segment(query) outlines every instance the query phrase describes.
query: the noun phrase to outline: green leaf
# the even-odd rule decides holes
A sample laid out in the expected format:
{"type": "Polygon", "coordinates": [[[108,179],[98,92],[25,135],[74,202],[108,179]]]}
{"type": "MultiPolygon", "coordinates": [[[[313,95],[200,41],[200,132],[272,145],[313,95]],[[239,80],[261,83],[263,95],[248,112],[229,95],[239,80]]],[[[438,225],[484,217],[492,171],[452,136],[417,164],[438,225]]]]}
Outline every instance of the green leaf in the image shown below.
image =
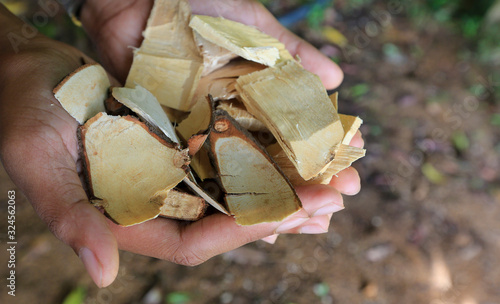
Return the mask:
{"type": "Polygon", "coordinates": [[[171,292],[173,293],[169,293],[166,297],[166,303],[171,304],[184,304],[189,302],[190,300],[190,296],[188,293],[182,292],[171,292]]]}
{"type": "Polygon", "coordinates": [[[86,291],[85,287],[81,286],[72,290],[64,299],[62,303],[65,304],[81,304],[85,301],[86,295],[86,291]]]}

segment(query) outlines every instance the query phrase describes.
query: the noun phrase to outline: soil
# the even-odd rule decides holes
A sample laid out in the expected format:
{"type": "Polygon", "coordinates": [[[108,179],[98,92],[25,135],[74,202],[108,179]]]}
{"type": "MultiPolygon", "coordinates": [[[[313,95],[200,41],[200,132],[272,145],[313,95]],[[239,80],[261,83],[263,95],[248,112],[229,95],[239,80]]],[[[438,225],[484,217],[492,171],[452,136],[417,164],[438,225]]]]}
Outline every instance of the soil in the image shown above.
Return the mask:
{"type": "MultiPolygon", "coordinates": [[[[342,11],[346,1],[339,1],[337,9],[327,8],[325,23],[339,29],[350,42],[343,50],[300,22],[294,29],[329,56],[338,57],[346,76],[340,90],[339,112],[358,115],[365,121],[362,127],[368,156],[355,163],[362,179],[362,190],[357,196],[345,197],[346,209],[333,215],[329,233],[322,235],[281,235],[273,246],[260,241],[216,257],[197,267],[187,267],[122,251],[119,278],[108,288],[96,289],[76,254],[52,235],[20,192],[16,191],[17,245],[16,257],[17,291],[15,298],[8,296],[5,281],[1,284],[0,303],[58,303],[79,286],[86,290],[85,303],[402,303],[426,303],[491,304],[500,302],[500,129],[492,123],[493,114],[500,112],[500,105],[491,91],[500,84],[491,81],[489,67],[479,64],[474,56],[463,56],[475,47],[458,32],[431,19],[415,22],[403,11],[392,11],[386,2],[377,2],[368,10],[342,11]],[[389,12],[390,20],[381,21],[375,17],[377,12],[389,12]]],[[[0,238],[5,249],[7,239],[7,190],[17,190],[2,168],[0,172],[0,238]]],[[[7,251],[0,250],[0,277],[8,278],[7,251]]]]}

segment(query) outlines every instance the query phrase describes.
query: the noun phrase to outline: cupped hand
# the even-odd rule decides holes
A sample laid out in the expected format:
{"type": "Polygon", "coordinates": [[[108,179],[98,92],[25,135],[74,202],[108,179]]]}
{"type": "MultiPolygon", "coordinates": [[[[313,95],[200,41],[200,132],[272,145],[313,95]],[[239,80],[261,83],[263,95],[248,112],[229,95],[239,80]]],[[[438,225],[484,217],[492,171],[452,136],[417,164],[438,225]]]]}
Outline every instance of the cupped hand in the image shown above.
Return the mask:
{"type": "MultiPolygon", "coordinates": [[[[71,246],[81,258],[90,275],[100,288],[112,283],[118,271],[118,248],[187,265],[196,265],[216,255],[262,238],[272,242],[276,235],[282,233],[321,233],[327,231],[332,213],[343,208],[341,193],[353,194],[359,190],[359,176],[353,168],[340,173],[329,185],[321,185],[298,188],[297,192],[305,208],[281,223],[267,223],[246,227],[236,225],[233,218],[220,214],[214,214],[194,223],[188,224],[174,220],[158,219],[128,228],[117,226],[108,220],[89,203],[78,177],[77,166],[78,159],[76,135],[77,124],[60,106],[52,95],[52,89],[65,76],[89,59],[71,47],[39,36],[30,42],[17,55],[7,51],[0,53],[1,84],[0,89],[0,156],[7,171],[13,180],[26,195],[39,215],[59,239],[71,246]]],[[[152,1],[134,0],[88,0],[82,11],[82,21],[96,44],[104,66],[116,77],[123,82],[130,67],[132,56],[131,46],[138,47],[142,39],[141,34],[152,6],[152,1]]],[[[299,55],[305,68],[319,75],[327,88],[336,87],[342,81],[342,74],[336,65],[310,45],[280,26],[271,14],[256,1],[191,1],[195,13],[221,16],[256,26],[284,42],[293,55],[299,55]]],[[[362,145],[362,139],[358,134],[353,144],[362,145]]]]}

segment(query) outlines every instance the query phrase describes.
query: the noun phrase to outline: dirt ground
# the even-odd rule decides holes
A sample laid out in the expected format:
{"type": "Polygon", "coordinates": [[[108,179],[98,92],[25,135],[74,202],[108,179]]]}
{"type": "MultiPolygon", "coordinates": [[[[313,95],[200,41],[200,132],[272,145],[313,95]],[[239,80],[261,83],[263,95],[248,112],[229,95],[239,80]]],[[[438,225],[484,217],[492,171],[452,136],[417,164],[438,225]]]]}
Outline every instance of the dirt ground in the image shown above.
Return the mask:
{"type": "MultiPolygon", "coordinates": [[[[86,299],[75,303],[337,303],[500,304],[500,138],[499,121],[500,103],[493,93],[500,83],[493,75],[493,65],[480,64],[474,52],[475,44],[455,30],[430,18],[419,20],[412,19],[406,7],[396,9],[390,5],[391,1],[372,1],[371,5],[352,10],[346,8],[348,1],[338,1],[335,6],[326,9],[324,24],[337,28],[349,41],[343,49],[315,30],[300,23],[293,28],[329,56],[337,58],[346,76],[340,90],[340,112],[359,115],[364,121],[362,128],[368,155],[355,164],[362,178],[362,191],[357,196],[345,197],[346,210],[334,214],[329,232],[324,235],[281,235],[274,245],[258,242],[216,257],[197,267],[186,267],[122,251],[119,277],[110,287],[100,290],[95,287],[75,254],[51,234],[20,192],[16,191],[17,225],[17,293],[15,298],[8,296],[4,280],[0,286],[0,303],[61,303],[71,291],[82,290],[86,299]]],[[[8,278],[6,242],[7,192],[16,189],[2,168],[0,174],[0,238],[2,242],[0,253],[0,278],[8,278]]],[[[273,1],[270,6],[278,15],[298,1],[273,1]]],[[[82,48],[88,44],[77,42],[82,48]]]]}

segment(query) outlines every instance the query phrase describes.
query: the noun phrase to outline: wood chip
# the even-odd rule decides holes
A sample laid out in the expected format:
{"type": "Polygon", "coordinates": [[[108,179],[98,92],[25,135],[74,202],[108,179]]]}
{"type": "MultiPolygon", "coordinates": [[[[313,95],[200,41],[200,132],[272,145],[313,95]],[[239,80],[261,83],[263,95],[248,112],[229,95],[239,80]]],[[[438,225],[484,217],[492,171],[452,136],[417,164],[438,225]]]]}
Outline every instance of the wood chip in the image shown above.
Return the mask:
{"type": "Polygon", "coordinates": [[[293,60],[293,58],[282,43],[275,38],[263,33],[257,29],[253,27],[219,17],[215,17],[195,15],[191,20],[189,26],[198,34],[205,39],[246,59],[269,66],[273,66],[280,62],[288,60],[293,60]]]}
{"type": "Polygon", "coordinates": [[[189,160],[186,150],[181,151],[173,144],[151,132],[145,124],[134,118],[129,116],[124,117],[110,116],[104,113],[100,113],[85,124],[80,130],[83,155],[85,162],[87,181],[91,190],[92,202],[98,204],[103,207],[107,215],[117,223],[124,226],[134,225],[156,217],[160,213],[161,203],[157,201],[152,200],[157,192],[169,190],[174,187],[187,175],[189,160]]]}
{"type": "Polygon", "coordinates": [[[243,76],[238,79],[236,87],[248,111],[264,123],[274,136],[288,157],[304,180],[308,180],[325,171],[333,160],[335,153],[344,136],[344,131],[339,117],[318,76],[307,71],[294,61],[288,61],[273,68],[269,68],[243,76]]]}
{"type": "Polygon", "coordinates": [[[237,224],[244,225],[251,225],[264,222],[281,221],[301,208],[301,203],[290,183],[264,149],[257,144],[250,134],[245,131],[224,111],[218,110],[214,114],[214,120],[209,137],[210,151],[217,169],[222,186],[226,194],[225,199],[228,209],[235,216],[237,224]]]}
{"type": "Polygon", "coordinates": [[[54,96],[60,103],[65,110],[81,124],[97,114],[105,111],[104,102],[107,98],[110,82],[106,72],[99,64],[87,64],[82,66],[63,79],[53,90],[54,96]]]}

